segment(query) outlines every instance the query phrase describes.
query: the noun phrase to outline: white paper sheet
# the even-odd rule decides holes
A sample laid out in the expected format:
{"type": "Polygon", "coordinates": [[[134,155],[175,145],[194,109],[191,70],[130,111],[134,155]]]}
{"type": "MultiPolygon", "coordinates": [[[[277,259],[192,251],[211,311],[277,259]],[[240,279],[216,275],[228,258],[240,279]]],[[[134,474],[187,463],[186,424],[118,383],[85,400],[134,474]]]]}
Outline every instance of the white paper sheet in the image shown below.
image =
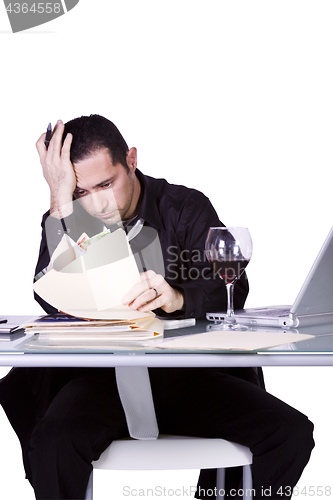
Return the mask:
{"type": "Polygon", "coordinates": [[[254,351],[291,343],[309,339],[314,336],[309,335],[290,333],[285,333],[278,330],[274,332],[233,331],[231,332],[219,330],[206,332],[192,335],[186,335],[169,339],[164,339],[163,342],[158,342],[157,346],[162,349],[199,350],[223,350],[254,351]]]}

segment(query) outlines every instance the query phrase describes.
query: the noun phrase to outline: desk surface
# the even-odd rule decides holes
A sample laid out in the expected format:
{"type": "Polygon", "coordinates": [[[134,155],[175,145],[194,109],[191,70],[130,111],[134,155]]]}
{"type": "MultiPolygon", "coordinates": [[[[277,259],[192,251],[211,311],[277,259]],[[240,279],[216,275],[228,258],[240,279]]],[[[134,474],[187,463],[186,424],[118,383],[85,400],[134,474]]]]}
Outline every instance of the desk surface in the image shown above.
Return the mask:
{"type": "MultiPolygon", "coordinates": [[[[168,367],[181,366],[185,367],[196,366],[214,367],[221,366],[333,366],[333,325],[302,328],[291,332],[313,334],[315,338],[258,351],[228,351],[217,349],[207,351],[201,350],[186,351],[182,350],[162,350],[154,345],[154,341],[150,341],[148,345],[134,343],[99,345],[86,347],[82,346],[55,346],[41,345],[38,341],[38,336],[24,336],[12,341],[0,341],[0,365],[5,366],[85,366],[89,367],[128,366],[168,367]]],[[[204,320],[198,320],[195,326],[165,331],[165,338],[204,332],[210,323],[204,320]]],[[[265,329],[268,333],[277,329],[265,329]]],[[[22,317],[22,322],[30,317],[22,317]]]]}

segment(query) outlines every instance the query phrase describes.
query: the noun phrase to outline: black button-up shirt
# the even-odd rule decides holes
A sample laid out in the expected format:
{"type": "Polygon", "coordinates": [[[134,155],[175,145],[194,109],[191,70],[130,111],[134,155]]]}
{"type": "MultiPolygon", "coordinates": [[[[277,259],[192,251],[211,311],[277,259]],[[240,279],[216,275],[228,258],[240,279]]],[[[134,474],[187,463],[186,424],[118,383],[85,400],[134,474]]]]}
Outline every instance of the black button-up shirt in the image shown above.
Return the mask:
{"type": "MultiPolygon", "coordinates": [[[[141,192],[138,208],[138,217],[144,220],[144,225],[153,229],[157,232],[163,255],[164,263],[164,275],[167,282],[182,291],[185,301],[185,310],[181,312],[176,312],[169,316],[203,318],[207,312],[220,311],[226,310],[226,288],[224,282],[214,273],[210,263],[205,256],[205,241],[209,228],[223,225],[208,198],[199,191],[184,186],[171,184],[163,179],[157,179],[147,176],[136,170],[136,174],[141,184],[141,192]]],[[[42,238],[39,257],[35,275],[48,265],[50,256],[62,237],[63,227],[59,221],[50,217],[48,212],[43,216],[42,227],[42,238]]],[[[103,229],[103,222],[90,216],[75,202],[74,213],[64,220],[69,235],[76,241],[85,230],[90,237],[103,229]]],[[[235,286],[234,303],[235,309],[243,308],[248,291],[248,283],[245,274],[237,281],[235,286]]],[[[36,299],[47,312],[51,313],[56,311],[35,294],[36,299]]],[[[134,237],[133,243],[140,241],[134,237]]],[[[164,313],[158,310],[159,315],[164,313]]]]}

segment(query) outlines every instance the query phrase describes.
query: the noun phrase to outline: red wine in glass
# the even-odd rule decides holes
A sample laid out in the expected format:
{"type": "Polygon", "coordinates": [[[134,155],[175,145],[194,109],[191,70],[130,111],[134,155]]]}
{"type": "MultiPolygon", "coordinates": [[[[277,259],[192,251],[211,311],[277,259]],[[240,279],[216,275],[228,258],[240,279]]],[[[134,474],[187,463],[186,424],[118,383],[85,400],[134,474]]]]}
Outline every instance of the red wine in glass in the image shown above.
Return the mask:
{"type": "Polygon", "coordinates": [[[246,268],[252,256],[252,240],[248,229],[243,227],[211,227],[206,238],[205,249],[207,258],[211,262],[214,272],[225,282],[227,291],[227,311],[224,325],[220,328],[229,330],[246,329],[237,324],[234,316],[233,299],[233,293],[234,285],[246,268]]]}
{"type": "Polygon", "coordinates": [[[240,277],[244,271],[250,260],[244,260],[225,261],[213,260],[211,262],[214,272],[220,276],[220,278],[224,280],[226,284],[230,283],[234,284],[240,277]]]}

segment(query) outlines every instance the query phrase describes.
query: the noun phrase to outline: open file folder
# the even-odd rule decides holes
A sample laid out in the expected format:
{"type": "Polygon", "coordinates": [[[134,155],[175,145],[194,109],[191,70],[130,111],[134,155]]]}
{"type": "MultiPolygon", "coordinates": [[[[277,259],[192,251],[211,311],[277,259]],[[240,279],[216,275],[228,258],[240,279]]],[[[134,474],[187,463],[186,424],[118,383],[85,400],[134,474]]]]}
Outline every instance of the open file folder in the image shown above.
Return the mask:
{"type": "Polygon", "coordinates": [[[136,284],[140,281],[140,275],[124,231],[120,229],[112,233],[108,233],[83,250],[66,236],[64,236],[54,253],[46,274],[35,282],[33,287],[36,293],[59,311],[75,317],[93,320],[127,320],[137,327],[150,332],[153,337],[163,335],[163,323],[155,317],[154,313],[144,313],[132,310],[121,302],[122,297],[136,284]]]}
{"type": "Polygon", "coordinates": [[[26,333],[38,334],[40,344],[49,345],[66,345],[73,344],[98,345],[102,343],[117,342],[124,342],[143,341],[160,337],[162,332],[156,332],[159,321],[153,316],[142,318],[135,320],[81,320],[65,315],[59,314],[45,316],[32,321],[28,321],[20,326],[24,329],[26,333]]]}

